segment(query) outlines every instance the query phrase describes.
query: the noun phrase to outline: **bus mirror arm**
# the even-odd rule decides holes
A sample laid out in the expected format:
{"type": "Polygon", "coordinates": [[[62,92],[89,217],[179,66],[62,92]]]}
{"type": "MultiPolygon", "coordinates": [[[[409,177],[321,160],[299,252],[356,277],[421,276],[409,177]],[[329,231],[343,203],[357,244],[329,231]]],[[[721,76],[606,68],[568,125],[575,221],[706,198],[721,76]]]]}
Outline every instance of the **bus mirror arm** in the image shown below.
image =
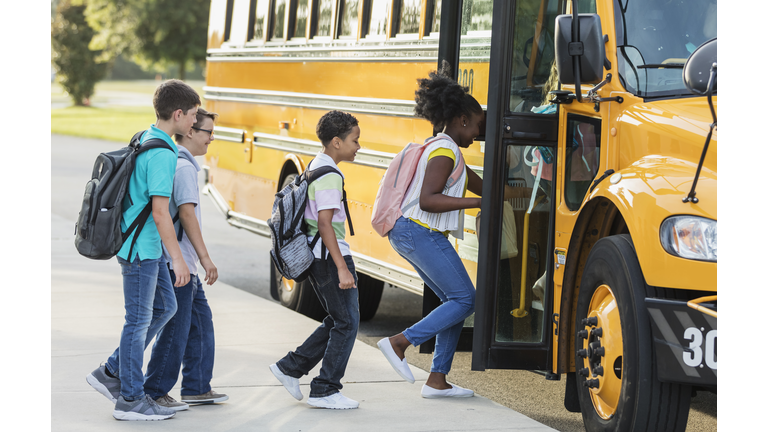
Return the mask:
{"type": "Polygon", "coordinates": [[[712,98],[717,90],[717,39],[715,38],[706,42],[697,48],[691,55],[684,66],[683,71],[683,79],[686,86],[691,93],[699,95],[706,95],[713,119],[702,152],[692,184],[691,190],[688,194],[682,201],[685,203],[691,202],[695,204],[699,202],[695,190],[703,164],[712,136],[714,130],[717,126],[717,117],[712,98]],[[702,79],[707,69],[709,70],[709,76],[707,80],[702,79]]]}
{"type": "Polygon", "coordinates": [[[601,88],[606,84],[610,82],[612,78],[612,74],[608,73],[605,79],[594,87],[588,91],[586,98],[589,102],[596,103],[594,108],[595,112],[600,112],[600,102],[610,102],[614,101],[619,103],[623,103],[623,97],[619,96],[616,97],[602,98],[598,95],[597,96],[597,91],[601,88]]]}

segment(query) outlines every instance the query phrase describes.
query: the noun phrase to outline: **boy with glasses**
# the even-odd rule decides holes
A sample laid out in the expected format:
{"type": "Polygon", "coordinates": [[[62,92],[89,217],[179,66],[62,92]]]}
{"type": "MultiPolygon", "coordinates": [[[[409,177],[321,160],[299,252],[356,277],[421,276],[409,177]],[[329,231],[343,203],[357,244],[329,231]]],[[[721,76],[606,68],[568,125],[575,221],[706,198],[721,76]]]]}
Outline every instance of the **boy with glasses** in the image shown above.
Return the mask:
{"type": "MultiPolygon", "coordinates": [[[[209,143],[213,141],[213,126],[218,115],[199,108],[197,114],[197,122],[187,134],[174,136],[179,148],[179,157],[173,184],[173,191],[170,202],[170,212],[178,223],[174,226],[182,253],[191,275],[188,284],[174,289],[178,307],[177,312],[158,335],[148,367],[144,389],[159,404],[177,411],[187,409],[189,404],[210,404],[228,400],[228,396],[212,390],[210,384],[213,368],[215,343],[211,309],[206,298],[202,283],[197,273],[198,259],[206,274],[205,281],[211,286],[218,278],[217,269],[209,255],[201,234],[201,222],[200,197],[198,185],[198,173],[201,169],[194,157],[206,155],[209,143]],[[174,400],[168,393],[177,382],[182,363],[181,403],[174,400]]],[[[170,268],[171,280],[176,280],[175,268],[170,268]]],[[[164,247],[164,256],[169,257],[169,251],[164,247]]]]}

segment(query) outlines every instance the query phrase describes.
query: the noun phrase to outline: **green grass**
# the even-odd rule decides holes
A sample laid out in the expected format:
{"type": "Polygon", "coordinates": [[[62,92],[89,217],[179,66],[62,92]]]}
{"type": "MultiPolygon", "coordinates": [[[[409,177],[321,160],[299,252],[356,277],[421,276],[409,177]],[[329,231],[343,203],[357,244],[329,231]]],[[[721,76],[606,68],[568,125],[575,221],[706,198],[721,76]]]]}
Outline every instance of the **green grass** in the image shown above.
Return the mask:
{"type": "MultiPolygon", "coordinates": [[[[96,85],[95,93],[91,100],[94,105],[107,105],[98,107],[75,107],[64,90],[57,84],[51,84],[51,104],[57,106],[67,106],[63,108],[51,109],[51,133],[79,136],[121,142],[127,142],[137,131],[146,129],[156,120],[151,100],[158,83],[154,81],[102,81],[96,85]],[[112,97],[126,94],[136,96],[147,101],[147,106],[124,106],[108,103],[112,97]]],[[[202,99],[204,83],[199,81],[187,82],[200,94],[202,99]]]]}
{"type": "Polygon", "coordinates": [[[83,107],[72,107],[51,110],[51,133],[87,137],[127,143],[137,131],[146,129],[155,122],[156,118],[152,107],[111,107],[105,108],[83,107]]]}

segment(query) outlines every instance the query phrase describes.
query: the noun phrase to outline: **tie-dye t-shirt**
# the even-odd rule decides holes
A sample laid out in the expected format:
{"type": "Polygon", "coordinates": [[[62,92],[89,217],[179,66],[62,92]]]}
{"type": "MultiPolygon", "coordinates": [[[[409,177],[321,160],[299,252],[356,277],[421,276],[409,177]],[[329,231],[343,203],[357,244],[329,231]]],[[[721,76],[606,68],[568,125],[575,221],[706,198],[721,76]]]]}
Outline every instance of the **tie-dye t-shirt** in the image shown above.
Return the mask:
{"type": "MultiPolygon", "coordinates": [[[[321,210],[333,209],[332,224],[342,256],[351,255],[350,247],[345,240],[346,230],[345,230],[347,218],[342,201],[342,177],[335,173],[329,173],[313,181],[308,187],[308,200],[304,215],[307,226],[307,233],[310,243],[318,232],[318,215],[321,210]]],[[[340,171],[331,157],[323,153],[319,153],[306,169],[313,170],[323,166],[331,166],[340,171]]],[[[318,241],[313,251],[316,258],[321,258],[321,241],[318,241]]]]}

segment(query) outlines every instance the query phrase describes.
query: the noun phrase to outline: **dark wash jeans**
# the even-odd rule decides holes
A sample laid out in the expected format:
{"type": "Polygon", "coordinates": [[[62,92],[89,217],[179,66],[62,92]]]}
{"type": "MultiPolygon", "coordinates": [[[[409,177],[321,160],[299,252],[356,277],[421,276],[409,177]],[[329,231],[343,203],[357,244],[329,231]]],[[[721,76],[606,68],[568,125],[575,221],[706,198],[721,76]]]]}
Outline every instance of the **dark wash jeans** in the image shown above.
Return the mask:
{"type": "MultiPolygon", "coordinates": [[[[309,280],[315,290],[322,305],[328,314],[319,327],[294,351],[290,352],[275,364],[284,374],[296,378],[306,375],[322,360],[320,374],[311,381],[310,397],[324,397],[339,392],[342,387],[341,380],[344,374],[356,338],[359,322],[358,289],[354,288],[344,290],[339,288],[338,270],[331,258],[327,260],[315,259],[310,268],[309,280]]],[[[357,277],[352,256],[344,256],[345,261],[357,284],[357,277]]]]}
{"type": "Polygon", "coordinates": [[[118,256],[122,271],[125,308],[125,322],[121,335],[119,346],[108,360],[106,366],[113,375],[121,377],[121,394],[128,402],[144,397],[144,375],[142,371],[145,349],[155,336],[176,313],[177,303],[167,264],[164,258],[141,260],[137,256],[131,264],[118,256]]]}
{"type": "MultiPolygon", "coordinates": [[[[158,335],[152,350],[151,358],[148,365],[144,388],[145,393],[154,399],[168,394],[178,381],[180,369],[182,374],[181,395],[185,396],[205,394],[211,390],[210,384],[214,364],[215,348],[214,330],[211,310],[204,292],[202,282],[198,275],[192,273],[189,284],[179,287],[174,287],[178,307],[177,312],[158,335]]],[[[174,273],[171,269],[170,274],[173,284],[177,280],[174,273]]]]}

